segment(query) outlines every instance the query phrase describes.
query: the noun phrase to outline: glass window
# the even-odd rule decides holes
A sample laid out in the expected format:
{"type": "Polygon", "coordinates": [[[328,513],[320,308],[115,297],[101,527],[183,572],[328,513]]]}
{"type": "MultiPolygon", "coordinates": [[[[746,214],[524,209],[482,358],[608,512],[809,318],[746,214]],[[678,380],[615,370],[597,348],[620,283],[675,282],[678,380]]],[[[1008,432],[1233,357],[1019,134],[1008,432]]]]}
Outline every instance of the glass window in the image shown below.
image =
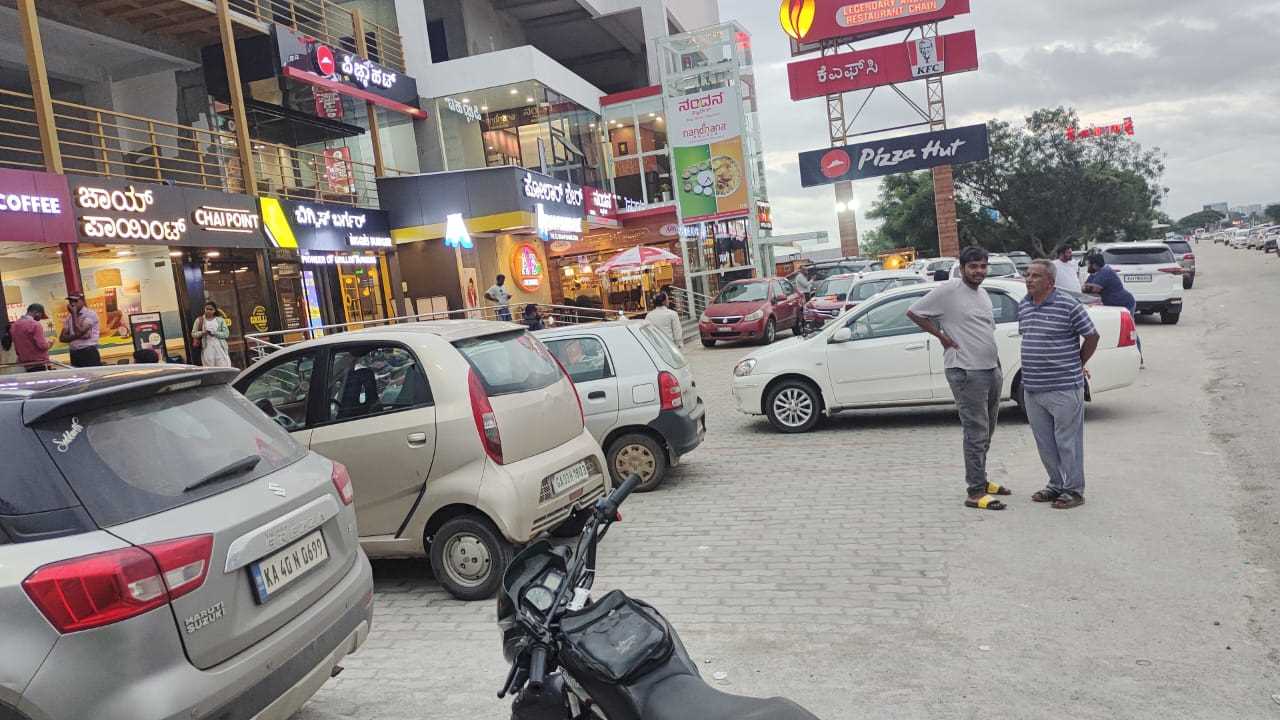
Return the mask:
{"type": "Polygon", "coordinates": [[[716,299],[715,303],[750,302],[767,301],[769,284],[764,282],[747,282],[730,284],[724,288],[716,299]]]}
{"type": "Polygon", "coordinates": [[[784,279],[780,281],[781,290],[783,294],[788,295],[793,295],[796,291],[794,287],[790,281],[784,279]]]}
{"type": "Polygon", "coordinates": [[[1172,251],[1168,247],[1162,248],[1139,248],[1109,248],[1104,251],[1104,259],[1108,264],[1117,265],[1137,265],[1173,263],[1174,259],[1172,251]]]}
{"type": "Polygon", "coordinates": [[[432,400],[427,382],[412,353],[404,348],[394,346],[348,347],[332,352],[328,378],[329,420],[347,420],[399,411],[429,405],[432,400]]]}
{"type": "Polygon", "coordinates": [[[1018,304],[1005,293],[988,289],[987,291],[991,299],[993,307],[993,315],[994,319],[997,324],[1016,322],[1018,319],[1018,304]]]}
{"type": "Polygon", "coordinates": [[[639,152],[650,152],[666,150],[668,143],[666,123],[663,113],[659,110],[645,112],[643,110],[638,117],[640,147],[639,152]]]}
{"type": "Polygon", "coordinates": [[[36,429],[49,449],[77,423],[84,429],[67,446],[69,451],[50,453],[94,519],[103,527],[123,523],[193,502],[268,475],[302,458],[307,451],[282,429],[268,419],[245,398],[224,385],[165,394],[141,401],[117,405],[43,423],[36,429]],[[191,487],[205,478],[210,481],[198,487],[191,487]],[[242,472],[232,469],[243,461],[242,472]]]}
{"type": "Polygon", "coordinates": [[[545,343],[548,349],[560,361],[574,383],[588,382],[614,377],[603,343],[598,338],[584,337],[555,340],[550,340],[545,343]]]}
{"type": "Polygon", "coordinates": [[[899,298],[875,306],[868,311],[858,315],[850,321],[854,340],[860,340],[922,333],[921,329],[906,315],[907,311],[914,302],[919,299],[920,295],[916,294],[899,298]]]}
{"type": "Polygon", "coordinates": [[[246,398],[288,431],[296,431],[306,427],[308,402],[314,363],[314,354],[306,353],[279,363],[252,379],[243,391],[246,398]]]}
{"type": "Polygon", "coordinates": [[[670,201],[673,197],[672,177],[670,159],[665,153],[656,155],[647,155],[642,158],[643,165],[645,169],[645,201],[651,204],[661,203],[670,201]]]}
{"type": "Polygon", "coordinates": [[[498,334],[460,340],[453,344],[475,371],[489,396],[528,392],[548,387],[563,377],[560,368],[543,344],[525,331],[520,330],[498,334]]]}
{"type": "Polygon", "coordinates": [[[650,346],[673,368],[681,368],[687,366],[687,361],[680,350],[672,342],[671,338],[651,324],[644,324],[639,326],[639,333],[646,338],[650,346]]]}

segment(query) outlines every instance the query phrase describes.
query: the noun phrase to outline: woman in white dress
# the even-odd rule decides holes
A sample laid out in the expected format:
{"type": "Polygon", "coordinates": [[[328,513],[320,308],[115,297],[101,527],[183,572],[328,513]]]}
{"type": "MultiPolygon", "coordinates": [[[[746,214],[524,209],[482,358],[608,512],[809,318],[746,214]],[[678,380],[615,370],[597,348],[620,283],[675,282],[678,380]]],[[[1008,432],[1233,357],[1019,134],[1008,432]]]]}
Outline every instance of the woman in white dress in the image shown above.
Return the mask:
{"type": "Polygon", "coordinates": [[[230,327],[224,316],[220,314],[218,307],[212,300],[204,304],[204,314],[197,319],[192,329],[193,342],[201,348],[201,365],[208,367],[232,367],[227,340],[230,334],[230,327]]]}

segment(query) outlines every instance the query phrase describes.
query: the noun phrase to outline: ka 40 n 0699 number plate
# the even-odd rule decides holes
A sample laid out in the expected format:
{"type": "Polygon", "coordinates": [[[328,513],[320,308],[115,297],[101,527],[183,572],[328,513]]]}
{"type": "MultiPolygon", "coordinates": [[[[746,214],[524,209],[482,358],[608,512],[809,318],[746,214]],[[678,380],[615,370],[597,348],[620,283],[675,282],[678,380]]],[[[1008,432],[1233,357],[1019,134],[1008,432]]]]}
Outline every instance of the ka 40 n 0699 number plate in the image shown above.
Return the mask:
{"type": "Polygon", "coordinates": [[[316,530],[280,551],[268,557],[249,565],[248,570],[253,583],[255,598],[259,604],[266,602],[287,586],[325,562],[329,558],[321,529],[316,530]]]}

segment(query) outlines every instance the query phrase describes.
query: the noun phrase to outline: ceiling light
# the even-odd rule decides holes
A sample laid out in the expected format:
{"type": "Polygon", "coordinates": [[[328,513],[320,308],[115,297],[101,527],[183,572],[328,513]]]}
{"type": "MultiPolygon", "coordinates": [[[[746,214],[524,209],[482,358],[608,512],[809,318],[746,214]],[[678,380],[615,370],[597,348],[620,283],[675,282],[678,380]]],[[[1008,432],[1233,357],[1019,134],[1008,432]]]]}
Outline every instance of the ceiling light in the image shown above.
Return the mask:
{"type": "Polygon", "coordinates": [[[63,255],[63,251],[57,249],[56,254],[59,256],[63,255]]]}
{"type": "Polygon", "coordinates": [[[486,105],[482,105],[480,109],[483,111],[488,111],[489,107],[486,105]]]}
{"type": "Polygon", "coordinates": [[[517,88],[513,88],[510,90],[510,94],[514,95],[518,94],[518,90],[517,88]]]}
{"type": "Polygon", "coordinates": [[[245,267],[240,267],[233,272],[238,273],[242,273],[247,272],[250,270],[249,269],[246,265],[245,267]]]}
{"type": "Polygon", "coordinates": [[[206,275],[213,274],[220,274],[222,270],[216,269],[207,269],[202,272],[206,275]]]}
{"type": "Polygon", "coordinates": [[[527,97],[526,98],[526,102],[534,102],[534,98],[531,96],[527,97]]]}
{"type": "Polygon", "coordinates": [[[206,253],[206,258],[219,258],[222,254],[218,251],[210,251],[206,253]]]}
{"type": "Polygon", "coordinates": [[[647,115],[652,118],[657,116],[655,112],[651,112],[647,115]]]}
{"type": "Polygon", "coordinates": [[[462,98],[462,103],[465,104],[470,104],[470,102],[471,102],[469,98],[462,98]]]}
{"type": "Polygon", "coordinates": [[[181,251],[170,251],[169,256],[174,258],[181,257],[183,256],[183,252],[181,251]]]}
{"type": "Polygon", "coordinates": [[[590,123],[590,127],[593,128],[597,127],[596,126],[596,123],[590,123]]]}

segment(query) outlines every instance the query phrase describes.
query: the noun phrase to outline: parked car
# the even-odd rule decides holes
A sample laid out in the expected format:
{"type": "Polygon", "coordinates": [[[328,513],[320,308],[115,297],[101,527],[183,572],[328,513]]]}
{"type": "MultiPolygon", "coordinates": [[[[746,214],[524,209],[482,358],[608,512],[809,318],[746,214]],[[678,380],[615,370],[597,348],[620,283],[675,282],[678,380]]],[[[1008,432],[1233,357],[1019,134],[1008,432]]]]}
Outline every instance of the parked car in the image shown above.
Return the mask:
{"type": "Polygon", "coordinates": [[[949,274],[957,259],[953,257],[942,257],[920,261],[921,265],[919,272],[922,278],[927,281],[933,281],[935,278],[935,273],[940,270],[946,270],[949,274]]]}
{"type": "Polygon", "coordinates": [[[1025,277],[1027,271],[1032,261],[1031,257],[1028,253],[1020,251],[1007,252],[1007,256],[1014,264],[1019,274],[1025,277]]]}
{"type": "Polygon", "coordinates": [[[203,717],[290,717],[368,637],[372,621],[373,583],[369,561],[358,545],[350,479],[344,467],[305,449],[228,386],[235,371],[183,367],[131,365],[9,376],[0,388],[0,421],[6,464],[0,480],[0,639],[4,657],[0,678],[0,717],[98,720],[203,717]]]}
{"type": "Polygon", "coordinates": [[[826,322],[884,290],[905,285],[923,283],[924,279],[917,273],[909,270],[869,272],[855,275],[840,275],[830,278],[817,288],[812,299],[804,307],[804,321],[806,329],[822,327],[826,322]]]}
{"type": "MultiPolygon", "coordinates": [[[[988,260],[988,278],[994,279],[1007,278],[1022,278],[1021,274],[1014,262],[1008,257],[1004,255],[990,254],[988,260]]],[[[949,271],[951,278],[960,277],[959,260],[954,260],[949,271]]]]}
{"type": "Polygon", "coordinates": [[[768,344],[773,343],[778,331],[791,330],[795,334],[801,333],[804,296],[785,278],[772,277],[734,281],[726,285],[701,315],[699,321],[700,339],[704,347],[713,347],[718,340],[753,340],[768,344]]]}
{"type": "Polygon", "coordinates": [[[1125,287],[1135,298],[1138,315],[1160,313],[1162,324],[1178,324],[1183,305],[1181,276],[1185,270],[1175,257],[1172,249],[1162,241],[1145,241],[1143,242],[1105,243],[1096,245],[1093,249],[1102,253],[1104,261],[1114,269],[1120,277],[1125,287]]]}
{"type": "Polygon", "coordinates": [[[873,270],[878,261],[866,258],[853,257],[814,263],[806,268],[808,276],[815,284],[836,274],[853,274],[873,270]]]}
{"type": "Polygon", "coordinates": [[[1183,269],[1182,280],[1183,289],[1192,289],[1196,273],[1196,258],[1190,243],[1184,239],[1170,239],[1163,242],[1169,247],[1183,269]]]}
{"type": "Polygon", "coordinates": [[[614,484],[620,483],[631,472],[641,477],[637,491],[650,491],[661,485],[669,468],[678,465],[682,457],[699,446],[705,434],[705,407],[686,359],[663,332],[646,320],[631,320],[587,324],[543,330],[536,333],[569,374],[576,386],[588,428],[602,447],[614,484]]]}
{"type": "Polygon", "coordinates": [[[609,485],[600,446],[588,431],[574,385],[541,342],[519,324],[476,320],[445,320],[372,328],[304,342],[279,350],[243,372],[235,386],[302,443],[348,467],[357,493],[356,507],[363,546],[371,557],[428,557],[438,582],[456,598],[471,600],[491,597],[515,548],[548,531],[572,532],[594,500],[606,493],[609,485]]]}
{"type": "Polygon", "coordinates": [[[1278,241],[1280,241],[1280,230],[1273,230],[1268,232],[1264,239],[1263,249],[1265,253],[1277,252],[1278,241]]]}
{"type": "MultiPolygon", "coordinates": [[[[828,324],[822,331],[801,341],[752,352],[734,368],[732,390],[738,410],[750,415],[765,415],[777,430],[788,433],[809,431],[822,417],[844,409],[949,404],[954,400],[944,374],[942,346],[907,318],[907,309],[930,290],[927,285],[891,289],[828,324]]],[[[1091,306],[1086,309],[1102,337],[1097,352],[1089,363],[1091,396],[1130,385],[1138,378],[1139,364],[1134,320],[1125,308],[1091,306]]],[[[1017,305],[1027,292],[1024,282],[992,279],[983,284],[991,296],[997,329],[996,338],[1005,379],[1000,397],[1022,403],[1020,342],[1017,323],[1017,305]]]]}

